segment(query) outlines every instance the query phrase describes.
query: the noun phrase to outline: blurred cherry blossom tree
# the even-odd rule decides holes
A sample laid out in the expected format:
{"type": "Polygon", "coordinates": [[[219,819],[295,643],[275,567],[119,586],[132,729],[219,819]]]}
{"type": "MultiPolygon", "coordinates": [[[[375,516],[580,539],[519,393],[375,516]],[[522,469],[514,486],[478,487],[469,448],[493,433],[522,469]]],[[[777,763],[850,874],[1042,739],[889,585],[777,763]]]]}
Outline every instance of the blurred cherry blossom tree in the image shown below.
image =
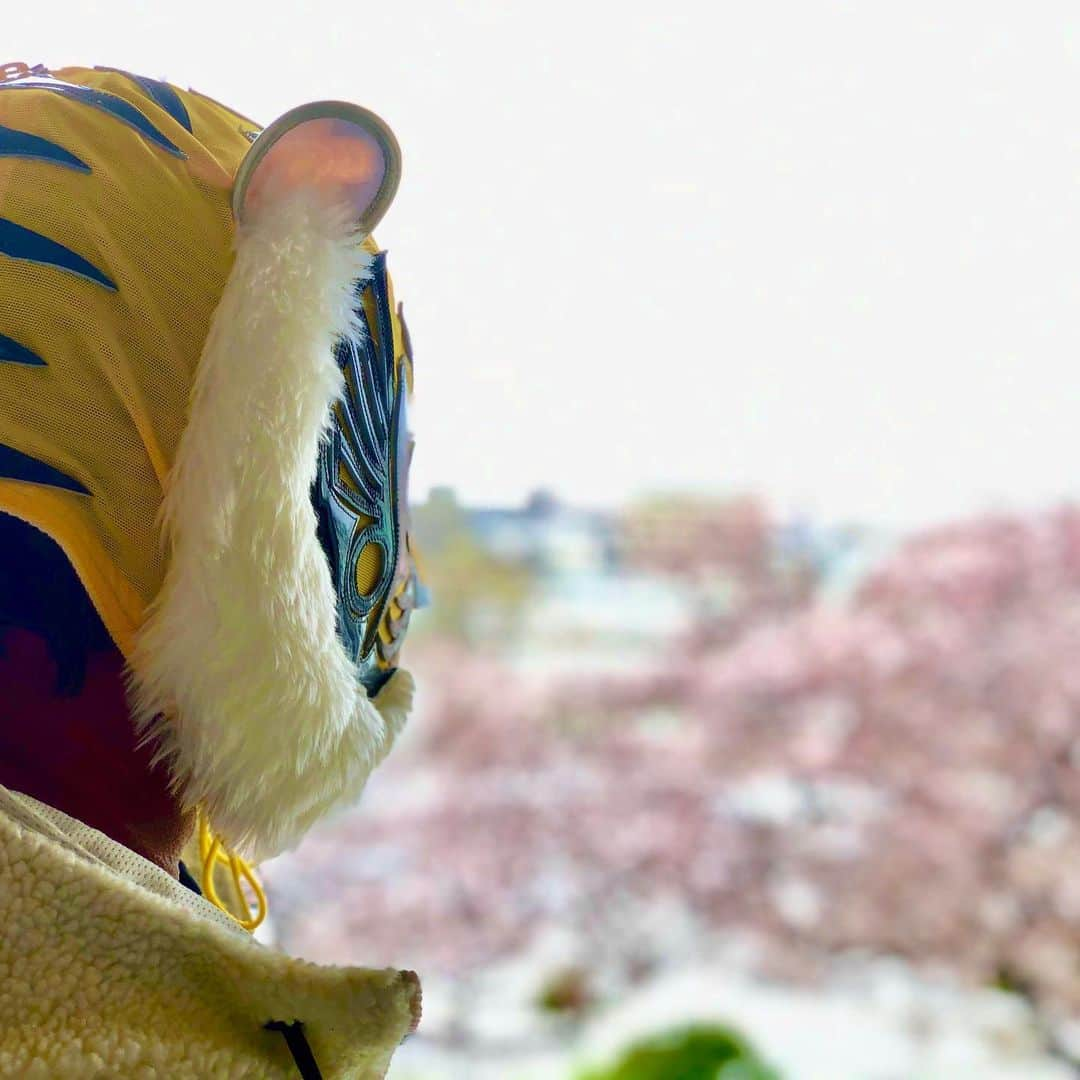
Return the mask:
{"type": "MultiPolygon", "coordinates": [[[[679,955],[674,939],[738,931],[756,943],[755,964],[767,975],[812,982],[839,955],[892,953],[970,981],[1021,990],[1052,1018],[1080,1013],[1080,748],[1080,510],[1064,509],[1028,519],[987,516],[912,538],[841,607],[818,605],[808,589],[778,605],[760,552],[739,555],[755,580],[730,635],[706,625],[644,669],[602,677],[568,677],[541,689],[520,679],[493,654],[450,643],[429,643],[417,656],[424,706],[410,743],[385,766],[366,809],[318,833],[292,859],[270,869],[279,930],[291,949],[321,960],[356,958],[466,974],[522,949],[547,927],[574,928],[589,966],[634,979],[679,955]]],[[[765,545],[768,530],[749,513],[747,529],[765,545]]]]}

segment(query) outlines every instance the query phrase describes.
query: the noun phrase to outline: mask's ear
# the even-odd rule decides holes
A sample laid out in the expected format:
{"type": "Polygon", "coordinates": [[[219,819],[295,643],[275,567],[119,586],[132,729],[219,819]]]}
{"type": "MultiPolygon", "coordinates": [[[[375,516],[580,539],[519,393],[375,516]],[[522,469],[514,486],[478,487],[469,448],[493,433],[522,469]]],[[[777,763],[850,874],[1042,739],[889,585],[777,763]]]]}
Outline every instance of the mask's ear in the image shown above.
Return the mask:
{"type": "Polygon", "coordinates": [[[401,157],[398,143],[389,127],[375,114],[359,106],[341,102],[313,102],[287,112],[260,133],[238,169],[233,189],[232,208],[237,221],[246,221],[258,212],[260,206],[302,190],[317,192],[328,205],[348,205],[353,219],[364,234],[370,233],[392,203],[400,179],[401,157]]]}

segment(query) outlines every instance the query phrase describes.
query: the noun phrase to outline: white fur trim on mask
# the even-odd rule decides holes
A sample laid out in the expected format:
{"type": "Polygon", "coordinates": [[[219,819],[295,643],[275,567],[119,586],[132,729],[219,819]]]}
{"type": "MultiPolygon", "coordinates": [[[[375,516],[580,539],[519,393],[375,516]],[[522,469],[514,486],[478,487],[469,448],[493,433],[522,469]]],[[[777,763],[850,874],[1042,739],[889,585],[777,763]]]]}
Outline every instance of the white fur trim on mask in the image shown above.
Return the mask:
{"type": "Polygon", "coordinates": [[[188,807],[201,803],[224,842],[259,859],[292,845],[325,813],[358,797],[370,772],[388,752],[407,717],[414,688],[409,674],[399,670],[371,702],[336,632],[336,599],[327,560],[318,540],[310,492],[331,405],[343,386],[332,348],[341,335],[362,333],[353,315],[354,283],[369,273],[371,260],[343,211],[329,209],[304,192],[272,204],[238,229],[235,260],[196,370],[188,424],[181,438],[164,500],[163,525],[171,556],[162,589],[139,636],[131,667],[136,721],[155,740],[188,807]]]}

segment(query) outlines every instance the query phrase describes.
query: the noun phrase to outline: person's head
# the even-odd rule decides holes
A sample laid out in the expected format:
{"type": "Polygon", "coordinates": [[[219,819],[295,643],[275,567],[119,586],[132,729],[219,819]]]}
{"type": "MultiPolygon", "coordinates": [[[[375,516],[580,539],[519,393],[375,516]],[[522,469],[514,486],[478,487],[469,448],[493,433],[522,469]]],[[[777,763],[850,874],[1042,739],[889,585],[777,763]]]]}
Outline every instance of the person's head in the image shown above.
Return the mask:
{"type": "MultiPolygon", "coordinates": [[[[68,716],[99,711],[107,682],[121,695],[130,681],[128,728],[156,756],[184,809],[200,804],[226,842],[263,856],[291,843],[329,809],[353,797],[391,744],[408,711],[412,682],[394,666],[416,587],[404,497],[412,362],[389,277],[369,230],[392,200],[399,174],[397,146],[385,125],[363,109],[332,103],[304,106],[259,134],[255,125],[201,95],[117,71],[70,69],[0,82],[0,413],[0,640],[8,649],[39,641],[54,679],[50,694],[68,716]]],[[[9,666],[0,670],[8,687],[42,673],[9,666]]]]}

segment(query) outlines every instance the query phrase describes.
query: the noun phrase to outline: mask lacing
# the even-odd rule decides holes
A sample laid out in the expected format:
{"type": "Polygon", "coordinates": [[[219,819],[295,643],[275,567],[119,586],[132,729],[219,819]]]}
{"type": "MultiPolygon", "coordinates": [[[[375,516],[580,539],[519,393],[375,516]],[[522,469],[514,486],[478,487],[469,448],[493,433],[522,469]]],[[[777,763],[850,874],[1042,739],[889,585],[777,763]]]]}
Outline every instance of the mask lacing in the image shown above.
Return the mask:
{"type": "Polygon", "coordinates": [[[268,908],[265,892],[250,865],[233,851],[224,846],[220,838],[214,835],[203,809],[199,808],[196,813],[201,863],[201,887],[205,898],[236,921],[244,930],[253,931],[265,920],[268,908]],[[214,873],[219,863],[228,866],[232,881],[235,905],[243,911],[242,915],[237,914],[218,894],[214,880],[214,873]],[[253,914],[242,882],[246,882],[257,901],[257,910],[253,914]]]}

